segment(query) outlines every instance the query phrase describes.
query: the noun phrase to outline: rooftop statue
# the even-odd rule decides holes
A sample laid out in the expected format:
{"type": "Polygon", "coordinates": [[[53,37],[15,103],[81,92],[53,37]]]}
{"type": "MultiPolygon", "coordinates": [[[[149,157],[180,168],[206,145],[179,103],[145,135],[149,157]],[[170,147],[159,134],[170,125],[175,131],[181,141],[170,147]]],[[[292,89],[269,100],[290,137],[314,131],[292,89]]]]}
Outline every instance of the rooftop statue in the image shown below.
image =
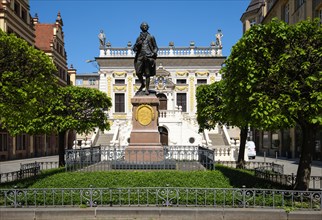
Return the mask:
{"type": "Polygon", "coordinates": [[[222,32],[219,28],[216,34],[216,45],[220,47],[222,47],[222,43],[221,39],[223,36],[222,32]]]}
{"type": "Polygon", "coordinates": [[[100,30],[100,32],[98,36],[100,44],[100,47],[105,47],[106,37],[103,31],[104,30],[100,30]]]}
{"type": "Polygon", "coordinates": [[[145,87],[145,95],[149,95],[150,78],[156,74],[156,61],[158,49],[155,38],[148,32],[149,26],[146,22],[143,22],[140,27],[141,28],[141,32],[134,45],[133,50],[135,53],[134,65],[136,73],[141,84],[140,88],[139,88],[138,92],[142,91],[145,87]],[[145,82],[143,81],[145,76],[145,82]]]}

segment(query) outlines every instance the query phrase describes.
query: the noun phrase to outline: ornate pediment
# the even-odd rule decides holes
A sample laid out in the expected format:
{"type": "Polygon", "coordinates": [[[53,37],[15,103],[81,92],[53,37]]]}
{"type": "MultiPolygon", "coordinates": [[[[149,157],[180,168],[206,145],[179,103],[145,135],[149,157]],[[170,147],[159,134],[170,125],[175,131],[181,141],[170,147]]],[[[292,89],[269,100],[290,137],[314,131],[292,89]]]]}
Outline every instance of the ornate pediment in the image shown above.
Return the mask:
{"type": "Polygon", "coordinates": [[[171,76],[170,72],[164,69],[162,65],[157,69],[155,77],[153,79],[150,87],[155,90],[160,91],[169,90],[173,90],[175,86],[175,85],[172,81],[170,77],[171,76]]]}

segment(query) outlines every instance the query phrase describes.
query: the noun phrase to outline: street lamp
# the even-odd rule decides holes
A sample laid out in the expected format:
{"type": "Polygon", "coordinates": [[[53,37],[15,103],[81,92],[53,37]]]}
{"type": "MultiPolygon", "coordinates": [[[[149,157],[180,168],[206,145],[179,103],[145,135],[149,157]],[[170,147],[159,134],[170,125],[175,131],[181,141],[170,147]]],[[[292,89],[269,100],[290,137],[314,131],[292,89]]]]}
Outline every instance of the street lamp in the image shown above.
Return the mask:
{"type": "Polygon", "coordinates": [[[86,63],[90,63],[98,70],[99,70],[99,66],[96,60],[85,60],[86,63]]]}

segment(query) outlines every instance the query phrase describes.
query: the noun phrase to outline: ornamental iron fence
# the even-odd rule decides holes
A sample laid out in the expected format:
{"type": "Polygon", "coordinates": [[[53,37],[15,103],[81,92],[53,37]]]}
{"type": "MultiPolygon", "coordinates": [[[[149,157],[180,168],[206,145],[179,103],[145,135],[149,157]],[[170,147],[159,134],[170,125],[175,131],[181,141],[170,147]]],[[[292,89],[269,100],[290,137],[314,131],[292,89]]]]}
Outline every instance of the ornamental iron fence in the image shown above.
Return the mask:
{"type": "Polygon", "coordinates": [[[14,208],[27,207],[75,207],[79,206],[98,207],[96,206],[105,207],[113,206],[122,207],[126,206],[187,207],[202,207],[225,208],[263,208],[280,209],[291,208],[299,210],[322,210],[322,191],[295,191],[289,190],[234,188],[184,188],[162,187],[155,187],[153,188],[70,188],[60,189],[54,188],[38,189],[0,189],[0,207],[14,208]]]}
{"type": "MultiPolygon", "coordinates": [[[[284,185],[293,187],[295,185],[296,179],[296,175],[292,174],[284,174],[284,166],[282,165],[270,162],[263,162],[247,161],[245,164],[246,169],[254,170],[255,172],[255,176],[263,179],[282,184],[284,185]]],[[[310,184],[309,188],[314,190],[318,190],[322,189],[322,176],[311,176],[310,179],[310,184]]],[[[216,161],[216,164],[220,164],[226,166],[234,168],[236,168],[236,162],[234,161],[216,161]]]]}
{"type": "Polygon", "coordinates": [[[58,163],[57,161],[53,162],[49,162],[48,161],[44,162],[35,162],[24,164],[20,164],[20,169],[17,171],[10,172],[4,173],[0,173],[0,183],[7,182],[11,182],[16,180],[20,180],[26,178],[33,177],[37,176],[40,172],[41,170],[45,170],[49,169],[58,168],[58,163]]]}
{"type": "Polygon", "coordinates": [[[163,150],[130,150],[123,147],[117,147],[99,146],[83,149],[78,149],[66,150],[65,155],[65,165],[66,171],[91,171],[118,170],[122,169],[123,170],[155,170],[168,169],[191,170],[197,170],[214,169],[214,154],[213,150],[208,149],[197,146],[168,146],[163,148],[163,150]]]}
{"type": "MultiPolygon", "coordinates": [[[[255,169],[255,176],[263,179],[278,183],[289,186],[294,187],[296,180],[296,175],[293,174],[289,175],[277,173],[275,173],[269,170],[265,170],[258,168],[260,169],[255,169]]],[[[312,189],[322,189],[322,177],[320,176],[310,176],[310,183],[309,188],[312,189]]]]}
{"type": "MultiPolygon", "coordinates": [[[[262,168],[271,169],[272,166],[275,168],[273,169],[281,173],[284,173],[284,165],[282,165],[270,162],[245,161],[245,168],[248,169],[252,170],[258,168],[262,168]]],[[[219,164],[233,168],[236,168],[237,162],[235,161],[216,161],[216,164],[219,164]]]]}

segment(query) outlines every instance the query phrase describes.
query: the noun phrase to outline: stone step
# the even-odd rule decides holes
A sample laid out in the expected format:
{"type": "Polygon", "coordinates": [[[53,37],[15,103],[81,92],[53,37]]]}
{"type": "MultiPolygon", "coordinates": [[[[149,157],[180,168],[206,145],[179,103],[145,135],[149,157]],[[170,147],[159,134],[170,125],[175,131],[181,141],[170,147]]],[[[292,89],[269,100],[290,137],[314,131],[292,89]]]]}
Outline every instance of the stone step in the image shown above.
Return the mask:
{"type": "Polygon", "coordinates": [[[214,146],[219,146],[228,145],[228,143],[226,143],[222,134],[211,134],[210,132],[209,137],[209,138],[212,142],[211,144],[214,146]]]}

